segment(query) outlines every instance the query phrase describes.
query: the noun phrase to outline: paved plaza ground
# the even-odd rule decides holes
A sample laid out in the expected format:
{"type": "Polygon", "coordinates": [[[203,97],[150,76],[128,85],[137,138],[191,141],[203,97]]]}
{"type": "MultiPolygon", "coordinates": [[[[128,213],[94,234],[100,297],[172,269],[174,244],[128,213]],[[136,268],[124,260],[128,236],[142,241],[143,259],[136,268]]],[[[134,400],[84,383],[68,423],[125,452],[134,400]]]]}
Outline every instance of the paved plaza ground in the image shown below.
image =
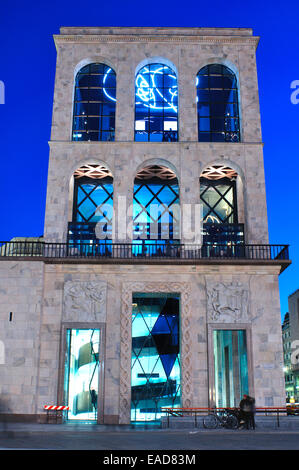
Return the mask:
{"type": "Polygon", "coordinates": [[[101,451],[114,450],[122,451],[135,450],[222,450],[299,450],[299,429],[294,430],[276,429],[237,430],[215,429],[217,430],[194,429],[173,430],[167,429],[138,429],[129,427],[115,427],[91,425],[65,425],[45,424],[41,425],[17,424],[10,423],[2,426],[0,430],[0,450],[18,449],[45,450],[97,450],[101,451]]]}

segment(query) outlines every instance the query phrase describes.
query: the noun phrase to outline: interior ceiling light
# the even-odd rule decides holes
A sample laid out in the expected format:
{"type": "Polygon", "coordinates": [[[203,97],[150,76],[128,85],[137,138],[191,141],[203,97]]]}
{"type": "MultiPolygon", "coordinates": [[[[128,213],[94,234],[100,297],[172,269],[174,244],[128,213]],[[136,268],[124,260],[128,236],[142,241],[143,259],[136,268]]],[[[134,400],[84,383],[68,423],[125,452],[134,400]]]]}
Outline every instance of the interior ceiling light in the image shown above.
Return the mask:
{"type": "Polygon", "coordinates": [[[214,166],[209,166],[205,168],[201,174],[201,178],[202,177],[212,180],[218,180],[224,178],[234,179],[239,175],[236,171],[229,167],[224,165],[212,165],[214,166]]]}
{"type": "Polygon", "coordinates": [[[112,173],[105,166],[94,164],[87,164],[82,166],[74,172],[74,177],[76,178],[87,177],[97,179],[101,179],[107,177],[112,177],[112,173]]]}
{"type": "Polygon", "coordinates": [[[176,179],[176,175],[170,168],[160,165],[154,165],[143,168],[139,171],[136,176],[137,179],[141,179],[145,180],[157,177],[161,179],[167,180],[171,180],[176,179]]]}

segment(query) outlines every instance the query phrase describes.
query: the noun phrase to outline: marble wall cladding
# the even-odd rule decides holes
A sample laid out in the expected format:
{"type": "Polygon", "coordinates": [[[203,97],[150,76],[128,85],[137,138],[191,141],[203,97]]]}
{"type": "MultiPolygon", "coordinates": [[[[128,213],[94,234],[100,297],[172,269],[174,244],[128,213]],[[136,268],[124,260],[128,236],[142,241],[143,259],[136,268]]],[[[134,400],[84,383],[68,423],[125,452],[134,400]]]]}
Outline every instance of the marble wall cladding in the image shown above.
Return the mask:
{"type": "Polygon", "coordinates": [[[0,339],[5,345],[6,363],[0,365],[1,397],[10,413],[41,413],[44,404],[56,404],[59,395],[58,388],[64,373],[64,362],[61,356],[62,346],[62,325],[70,321],[87,325],[95,319],[86,317],[86,311],[98,312],[98,320],[105,323],[104,396],[103,408],[106,422],[125,422],[128,418],[128,409],[123,404],[129,406],[130,346],[124,347],[124,324],[130,325],[131,318],[130,301],[131,292],[142,289],[146,291],[170,292],[178,289],[183,300],[182,329],[184,351],[182,355],[183,385],[182,395],[189,406],[202,407],[209,405],[209,372],[213,359],[213,351],[208,342],[207,330],[214,325],[236,328],[240,325],[245,326],[250,333],[249,343],[252,390],[260,406],[284,405],[284,383],[280,317],[276,267],[240,266],[201,266],[83,265],[43,264],[39,262],[1,262],[1,299],[0,306],[2,330],[0,339]],[[95,310],[85,299],[82,315],[71,308],[66,310],[69,287],[79,285],[96,289],[95,310]],[[216,314],[211,315],[211,307],[216,296],[210,293],[220,293],[216,314]],[[13,320],[9,322],[9,312],[13,312],[13,320]]]}
{"type": "Polygon", "coordinates": [[[43,290],[43,275],[44,265],[40,262],[21,262],[10,261],[1,263],[0,268],[0,317],[1,321],[0,338],[3,355],[0,361],[0,412],[32,414],[36,413],[36,393],[39,379],[38,374],[40,358],[39,353],[43,290]]]}

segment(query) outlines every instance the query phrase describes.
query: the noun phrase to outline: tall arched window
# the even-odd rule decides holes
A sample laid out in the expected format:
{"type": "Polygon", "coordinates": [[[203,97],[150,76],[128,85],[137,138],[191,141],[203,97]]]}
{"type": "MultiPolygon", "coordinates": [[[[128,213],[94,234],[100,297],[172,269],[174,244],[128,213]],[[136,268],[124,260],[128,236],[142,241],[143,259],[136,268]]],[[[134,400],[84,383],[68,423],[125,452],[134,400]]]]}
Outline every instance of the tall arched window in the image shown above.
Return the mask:
{"type": "Polygon", "coordinates": [[[212,64],[204,67],[198,72],[196,81],[197,93],[198,129],[198,140],[204,142],[240,142],[239,110],[237,82],[235,74],[226,66],[219,64],[212,64]]]}
{"type": "Polygon", "coordinates": [[[113,198],[113,177],[110,171],[104,166],[95,164],[87,164],[75,170],[74,178],[72,221],[69,223],[68,238],[69,242],[74,244],[87,245],[91,246],[97,244],[101,244],[102,248],[110,249],[112,241],[113,198]]]}
{"type": "Polygon", "coordinates": [[[200,179],[200,197],[203,209],[203,240],[205,244],[218,244],[225,245],[233,243],[244,243],[244,225],[239,223],[238,216],[237,182],[240,177],[234,169],[224,165],[213,165],[205,168],[202,173],[200,179]]]}
{"type": "Polygon", "coordinates": [[[114,141],[115,127],[116,86],[116,74],[112,68],[102,63],[91,63],[80,69],[76,77],[74,99],[73,124],[72,141],[114,141]]]}
{"type": "Polygon", "coordinates": [[[180,233],[180,215],[179,186],[177,178],[174,172],[170,169],[161,165],[151,165],[144,168],[138,172],[134,181],[133,210],[133,234],[135,249],[135,253],[141,253],[145,250],[150,255],[154,255],[160,253],[165,254],[168,247],[179,243],[180,233]]]}
{"type": "Polygon", "coordinates": [[[177,78],[175,73],[170,67],[160,63],[154,63],[145,66],[138,71],[135,81],[135,141],[172,142],[178,140],[178,95],[177,78]]]}

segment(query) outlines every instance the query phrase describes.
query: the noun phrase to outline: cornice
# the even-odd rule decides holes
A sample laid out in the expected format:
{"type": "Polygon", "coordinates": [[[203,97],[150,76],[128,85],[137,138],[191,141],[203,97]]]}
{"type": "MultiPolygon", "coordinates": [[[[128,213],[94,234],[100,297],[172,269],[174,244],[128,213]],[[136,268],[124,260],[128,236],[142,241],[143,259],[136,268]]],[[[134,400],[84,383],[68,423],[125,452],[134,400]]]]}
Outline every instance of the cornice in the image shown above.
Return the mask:
{"type": "MultiPolygon", "coordinates": [[[[151,148],[154,146],[165,146],[165,142],[146,142],[124,141],[103,142],[97,141],[84,142],[76,141],[78,142],[67,140],[50,140],[47,144],[51,147],[64,145],[73,146],[82,146],[84,147],[93,146],[114,147],[126,145],[127,146],[138,146],[144,145],[145,148],[151,148]]],[[[254,146],[264,146],[264,142],[235,142],[231,143],[227,142],[210,142],[188,141],[178,141],[180,142],[166,143],[167,146],[190,146],[195,148],[199,147],[206,148],[223,148],[223,145],[227,146],[231,145],[233,149],[236,148],[254,146]]]]}
{"type": "Polygon", "coordinates": [[[257,47],[260,38],[257,36],[252,36],[248,37],[244,36],[214,36],[192,35],[145,35],[141,34],[129,35],[89,35],[80,34],[76,35],[53,35],[56,46],[66,43],[84,43],[88,44],[93,43],[154,43],[191,44],[232,45],[247,45],[257,47]]]}

